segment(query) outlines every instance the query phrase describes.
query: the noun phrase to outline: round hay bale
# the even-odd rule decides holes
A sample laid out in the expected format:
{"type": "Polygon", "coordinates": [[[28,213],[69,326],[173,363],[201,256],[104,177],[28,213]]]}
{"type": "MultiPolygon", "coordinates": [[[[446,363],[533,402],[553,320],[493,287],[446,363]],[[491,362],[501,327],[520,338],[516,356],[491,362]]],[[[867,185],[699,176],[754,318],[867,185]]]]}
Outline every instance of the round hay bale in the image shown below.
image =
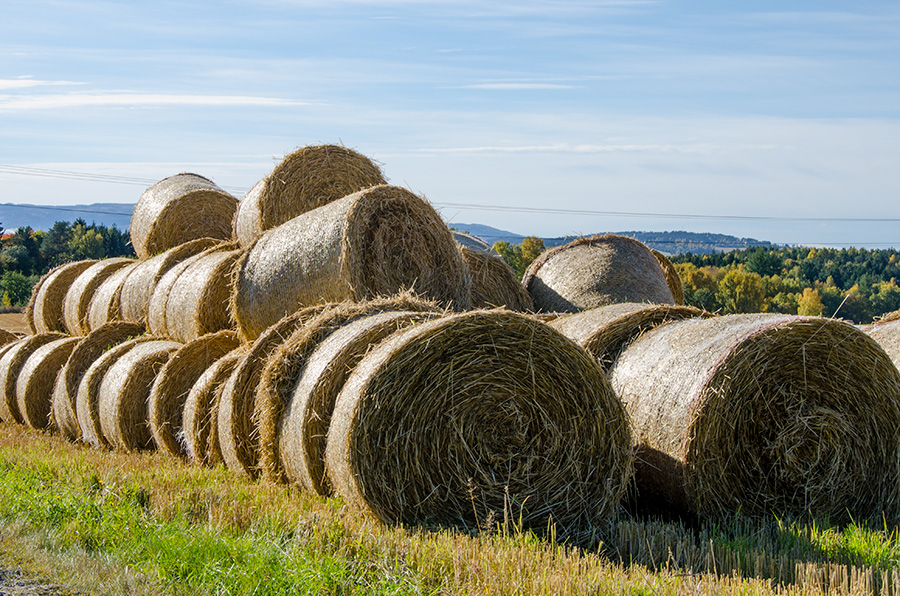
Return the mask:
{"type": "Polygon", "coordinates": [[[350,505],[370,512],[387,523],[442,524],[472,528],[509,516],[541,534],[554,526],[557,537],[580,543],[595,539],[599,521],[616,510],[632,472],[631,436],[626,415],[599,366],[587,352],[557,332],[530,317],[506,311],[477,311],[433,320],[396,333],[369,352],[350,375],[338,397],[327,438],[326,464],[336,492],[350,505]]]}
{"type": "Polygon", "coordinates": [[[0,347],[1,347],[19,340],[23,337],[5,329],[0,329],[0,347]]]}
{"type": "Polygon", "coordinates": [[[363,190],[296,217],[262,236],[239,263],[233,298],[233,313],[242,335],[249,340],[256,338],[270,325],[303,306],[327,302],[356,301],[391,295],[408,288],[425,297],[447,303],[458,309],[466,309],[469,303],[469,275],[448,228],[437,213],[425,200],[402,188],[384,185],[363,190]]]}
{"type": "Polygon", "coordinates": [[[196,260],[191,262],[177,278],[172,286],[167,298],[165,319],[168,337],[184,343],[191,342],[205,335],[223,330],[236,328],[230,310],[232,290],[233,271],[242,251],[236,250],[219,250],[203,254],[196,260]]]}
{"type": "Polygon", "coordinates": [[[550,312],[575,312],[621,302],[675,304],[661,267],[649,249],[642,243],[632,238],[611,234],[606,234],[577,239],[570,243],[549,249],[540,255],[528,268],[521,283],[531,295],[538,310],[550,312]]]}
{"type": "Polygon", "coordinates": [[[76,337],[64,337],[43,345],[28,357],[21,369],[16,382],[16,392],[18,408],[24,422],[29,427],[39,429],[50,428],[54,425],[51,413],[52,396],[57,379],[64,369],[65,364],[72,351],[81,339],[76,337]]]}
{"type": "Polygon", "coordinates": [[[143,336],[120,343],[110,348],[99,357],[88,367],[79,383],[76,395],[76,419],[80,428],[82,441],[95,447],[108,447],[109,443],[102,432],[99,408],[99,390],[105,374],[120,357],[141,343],[153,340],[153,337],[143,336]]]}
{"type": "Polygon", "coordinates": [[[427,312],[435,313],[444,312],[436,302],[423,300],[411,294],[405,294],[399,297],[380,299],[358,303],[346,302],[333,305],[311,319],[295,331],[270,355],[262,372],[256,393],[253,414],[259,434],[259,464],[263,477],[274,482],[288,482],[280,455],[278,438],[283,412],[301,375],[308,358],[317,345],[342,326],[356,319],[383,312],[396,311],[427,312]]]}
{"type": "Polygon", "coordinates": [[[81,428],[78,423],[76,411],[76,400],[81,379],[92,364],[105,352],[113,346],[143,334],[144,326],[134,323],[118,321],[105,324],[90,332],[74,348],[66,363],[65,367],[54,388],[51,412],[56,425],[65,438],[76,440],[81,439],[81,428]]]}
{"type": "Polygon", "coordinates": [[[266,231],[282,224],[301,214],[366,188],[387,183],[378,166],[366,157],[348,148],[334,145],[306,146],[287,156],[268,174],[258,182],[241,200],[234,218],[234,237],[238,239],[243,247],[248,248],[266,231]]]}
{"type": "Polygon", "coordinates": [[[57,333],[43,333],[29,336],[7,345],[0,362],[0,413],[0,420],[7,421],[14,421],[24,425],[24,420],[18,406],[18,401],[16,389],[17,381],[22,368],[28,358],[41,347],[53,341],[65,338],[65,334],[57,333]]]}
{"type": "Polygon", "coordinates": [[[248,352],[248,347],[243,345],[236,348],[209,366],[192,386],[185,401],[182,419],[182,439],[187,459],[197,465],[212,466],[222,461],[221,454],[217,440],[211,442],[211,437],[218,434],[216,427],[216,403],[221,395],[221,388],[240,360],[248,352]]]}
{"type": "Polygon", "coordinates": [[[488,243],[479,237],[468,233],[457,230],[452,230],[452,234],[454,239],[457,244],[470,250],[482,252],[496,256],[500,256],[488,243]]]}
{"type": "Polygon", "coordinates": [[[900,373],[874,340],[845,322],[815,317],[751,314],[682,320],[655,328],[633,342],[618,358],[610,378],[630,417],[636,443],[636,483],[638,504],[680,509],[716,518],[727,517],[737,511],[747,515],[810,516],[838,523],[848,520],[894,519],[900,511],[900,457],[900,373]]]}
{"type": "Polygon", "coordinates": [[[498,255],[479,250],[473,250],[459,244],[458,249],[469,271],[471,278],[471,289],[470,296],[472,308],[506,307],[510,310],[523,312],[534,311],[534,304],[530,294],[526,291],[517,278],[512,268],[498,255]]]}
{"type": "Polygon", "coordinates": [[[882,319],[870,325],[858,327],[880,344],[895,365],[900,369],[900,318],[896,318],[890,313],[882,319]]]}
{"type": "Polygon", "coordinates": [[[25,317],[25,321],[28,328],[29,334],[33,334],[37,333],[37,329],[35,325],[34,316],[34,311],[36,299],[41,287],[47,278],[48,274],[43,274],[38,280],[32,288],[31,294],[24,313],[25,317]]]}
{"type": "Polygon", "coordinates": [[[44,275],[35,287],[29,305],[32,310],[34,333],[67,332],[64,314],[64,305],[67,292],[74,281],[89,267],[98,262],[92,259],[67,263],[54,268],[44,275]]]}
{"type": "Polygon", "coordinates": [[[172,455],[178,456],[187,455],[179,438],[182,432],[182,421],[185,402],[192,387],[207,368],[241,344],[234,331],[221,331],[205,335],[189,343],[179,346],[157,376],[149,393],[148,419],[153,439],[159,449],[172,455]]]}
{"type": "Polygon", "coordinates": [[[134,259],[126,258],[111,258],[97,261],[85,269],[72,283],[66,293],[63,305],[63,317],[67,331],[73,335],[86,335],[89,331],[87,319],[89,305],[98,287],[109,277],[119,270],[133,263],[134,259]]]}
{"type": "Polygon", "coordinates": [[[123,284],[120,297],[121,315],[123,320],[147,325],[147,317],[150,298],[154,288],[164,274],[170,269],[182,261],[205,250],[222,243],[221,240],[210,238],[199,238],[174,247],[160,254],[137,263],[132,269],[123,284]]]}
{"type": "Polygon", "coordinates": [[[148,419],[148,400],[155,380],[175,352],[182,347],[179,343],[165,340],[146,341],[134,346],[115,361],[103,377],[98,393],[98,407],[101,431],[107,442],[115,448],[129,452],[152,448],[154,443],[148,419]]]}
{"type": "Polygon", "coordinates": [[[355,320],[338,329],[319,344],[308,358],[302,373],[285,408],[279,434],[279,450],[286,475],[289,481],[319,495],[330,496],[332,492],[331,483],[327,477],[325,467],[326,436],[337,397],[346,379],[368,350],[391,334],[414,323],[434,318],[438,313],[414,313],[401,311],[376,314],[355,320]]]}
{"type": "Polygon", "coordinates": [[[594,355],[605,371],[610,372],[616,360],[629,343],[651,329],[671,321],[693,318],[708,318],[715,315],[706,311],[688,306],[659,305],[632,303],[619,303],[561,317],[547,323],[552,327],[594,355]]]}
{"type": "Polygon", "coordinates": [[[117,270],[100,284],[89,303],[87,317],[87,332],[93,331],[110,322],[122,320],[121,316],[120,297],[124,282],[138,262],[133,262],[117,270]]]}
{"type": "Polygon", "coordinates": [[[671,292],[676,305],[683,305],[685,301],[683,284],[677,269],[671,261],[666,255],[659,251],[651,248],[651,252],[663,270],[666,282],[671,292]]]}
{"type": "Polygon", "coordinates": [[[217,411],[217,431],[219,449],[227,468],[250,478],[258,477],[258,426],[254,420],[255,395],[262,371],[271,353],[276,349],[298,328],[325,309],[327,305],[314,305],[286,317],[268,329],[252,344],[247,354],[240,359],[233,372],[223,385],[217,411]]]}
{"type": "Polygon", "coordinates": [[[131,220],[130,231],[132,244],[138,257],[144,259],[195,239],[207,237],[226,239],[231,238],[231,226],[237,207],[237,199],[203,176],[190,173],[182,173],[162,180],[145,190],[135,206],[131,220]]]}

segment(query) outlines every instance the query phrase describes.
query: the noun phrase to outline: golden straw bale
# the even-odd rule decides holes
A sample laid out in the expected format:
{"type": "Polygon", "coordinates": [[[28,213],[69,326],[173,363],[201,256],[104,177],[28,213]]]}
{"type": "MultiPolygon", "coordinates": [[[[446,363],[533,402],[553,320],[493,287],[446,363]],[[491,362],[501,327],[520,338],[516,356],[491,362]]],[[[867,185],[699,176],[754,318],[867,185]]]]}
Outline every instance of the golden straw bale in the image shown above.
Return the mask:
{"type": "Polygon", "coordinates": [[[446,303],[461,311],[469,306],[469,275],[447,226],[429,203],[405,189],[384,185],[363,190],[296,217],[262,236],[239,263],[233,298],[233,313],[241,333],[248,340],[255,339],[269,326],[287,314],[307,305],[348,300],[356,301],[391,295],[405,289],[411,289],[423,296],[446,303]]]}
{"type": "Polygon", "coordinates": [[[76,395],[76,419],[80,428],[82,441],[95,447],[110,446],[102,432],[99,408],[99,390],[105,374],[120,357],[141,343],[155,339],[146,335],[129,340],[125,341],[110,348],[100,356],[88,367],[79,383],[76,395]]]}
{"type": "Polygon", "coordinates": [[[77,277],[97,261],[92,259],[67,263],[54,268],[44,275],[34,289],[29,304],[32,309],[34,333],[67,332],[64,316],[64,304],[68,290],[77,277]]]}
{"type": "Polygon", "coordinates": [[[138,257],[145,259],[195,239],[207,237],[226,239],[231,238],[231,226],[238,203],[237,199],[203,176],[190,173],[182,173],[162,180],[149,187],[140,197],[133,212],[130,229],[132,243],[138,257]]]}
{"type": "Polygon", "coordinates": [[[22,366],[16,382],[16,394],[19,413],[27,426],[38,429],[50,428],[54,425],[51,416],[51,405],[54,386],[70,354],[81,339],[76,337],[64,337],[43,345],[30,355],[22,366]]]}
{"type": "Polygon", "coordinates": [[[683,305],[685,301],[682,281],[676,267],[666,255],[659,251],[651,248],[651,252],[663,270],[666,282],[671,292],[676,305],[683,305]]]}
{"type": "Polygon", "coordinates": [[[87,268],[74,280],[67,291],[63,305],[63,316],[67,331],[73,335],[85,335],[89,332],[87,319],[89,305],[98,287],[109,277],[119,270],[135,262],[132,258],[110,258],[98,261],[87,268]]]}
{"type": "Polygon", "coordinates": [[[398,311],[426,312],[437,313],[443,310],[436,302],[424,300],[412,294],[406,293],[397,297],[378,299],[361,303],[346,302],[333,305],[305,323],[271,354],[262,372],[255,397],[254,420],[259,433],[259,466],[264,477],[273,482],[287,482],[280,456],[278,437],[283,412],[301,375],[307,359],[318,344],[342,326],[359,318],[383,312],[398,311]]]}
{"type": "Polygon", "coordinates": [[[725,518],[738,511],[746,515],[827,518],[833,522],[896,519],[900,510],[900,457],[900,374],[877,342],[849,324],[831,319],[770,314],[750,314],[680,320],[652,329],[629,345],[618,359],[609,379],[631,418],[636,446],[637,502],[649,508],[679,509],[714,518],[725,518]]]}
{"type": "Polygon", "coordinates": [[[134,323],[117,321],[105,324],[92,331],[77,344],[66,362],[64,370],[60,375],[54,388],[51,411],[55,423],[62,435],[71,440],[81,439],[81,429],[77,421],[76,402],[79,384],[86,371],[103,353],[113,346],[144,333],[144,326],[134,323]]]}
{"type": "Polygon", "coordinates": [[[331,484],[326,474],[325,461],[326,436],[337,396],[348,376],[368,350],[391,334],[409,325],[436,317],[439,313],[417,313],[400,311],[375,314],[351,322],[336,330],[317,346],[307,360],[302,373],[285,407],[278,439],[280,456],[288,480],[308,490],[327,497],[332,493],[331,484]]]}
{"type": "Polygon", "coordinates": [[[110,322],[122,320],[121,316],[120,299],[124,281],[138,262],[133,262],[116,271],[102,282],[96,290],[88,306],[87,322],[86,331],[90,332],[110,322]]]}
{"type": "Polygon", "coordinates": [[[22,336],[16,334],[12,332],[5,329],[0,329],[0,347],[1,347],[19,340],[22,336]]]}
{"type": "Polygon", "coordinates": [[[258,237],[268,230],[276,227],[301,214],[368,187],[387,183],[378,166],[366,157],[348,148],[334,145],[305,146],[287,156],[268,174],[258,182],[241,200],[234,218],[234,237],[238,239],[243,247],[249,248],[258,237]]]}
{"type": "Polygon", "coordinates": [[[671,321],[697,317],[708,318],[715,315],[706,311],[688,306],[658,305],[642,303],[619,303],[564,316],[547,323],[552,327],[594,355],[605,371],[609,372],[614,365],[616,360],[629,343],[651,329],[671,321]]]}
{"type": "Polygon", "coordinates": [[[530,294],[526,291],[517,278],[512,268],[499,256],[484,251],[472,250],[462,245],[457,245],[460,253],[469,270],[471,278],[471,287],[470,300],[473,308],[505,307],[511,310],[525,312],[534,310],[534,304],[530,294]]]}
{"type": "Polygon", "coordinates": [[[567,338],[531,317],[497,309],[458,314],[415,325],[393,335],[371,350],[357,365],[338,396],[327,437],[326,465],[336,493],[352,506],[369,512],[388,523],[448,525],[476,529],[492,520],[516,519],[522,528],[551,533],[577,544],[594,542],[601,522],[616,510],[630,480],[632,469],[631,437],[625,412],[594,358],[567,338]]]}
{"type": "Polygon", "coordinates": [[[103,377],[98,392],[98,408],[101,431],[107,442],[117,449],[129,452],[153,448],[154,443],[148,419],[148,400],[156,378],[174,353],[182,346],[178,343],[166,340],[139,342],[114,362],[103,377]]]}
{"type": "Polygon", "coordinates": [[[895,366],[900,367],[900,319],[892,313],[888,313],[885,317],[871,325],[860,327],[864,332],[877,341],[891,359],[895,366]]]}
{"type": "Polygon", "coordinates": [[[128,321],[147,325],[147,317],[150,298],[154,288],[164,274],[175,265],[192,256],[223,242],[222,240],[210,238],[201,238],[181,244],[153,257],[138,262],[128,275],[122,287],[120,302],[122,319],[128,321]]]}
{"type": "Polygon", "coordinates": [[[185,402],[192,386],[209,366],[240,345],[237,334],[231,330],[208,334],[181,346],[173,353],[159,373],[149,393],[148,419],[153,439],[158,449],[176,456],[186,455],[183,444],[179,440],[182,430],[182,420],[185,402]]]}
{"type": "Polygon", "coordinates": [[[18,401],[16,389],[17,381],[22,368],[29,356],[43,346],[53,341],[65,338],[65,334],[57,333],[43,333],[26,337],[4,346],[5,350],[0,361],[0,410],[0,420],[7,421],[14,421],[24,425],[24,420],[18,406],[18,401]]]}
{"type": "Polygon", "coordinates": [[[33,334],[37,333],[37,329],[35,325],[34,314],[34,310],[37,297],[41,287],[47,279],[49,272],[41,276],[32,288],[31,295],[24,311],[25,319],[29,334],[33,334]]]}
{"type": "Polygon", "coordinates": [[[218,441],[210,438],[217,434],[215,411],[217,412],[216,403],[221,395],[221,388],[243,356],[247,353],[249,346],[241,345],[217,360],[208,367],[192,386],[185,401],[182,419],[182,440],[188,460],[197,465],[212,466],[222,462],[221,452],[218,448],[218,441]]]}
{"type": "Polygon", "coordinates": [[[536,309],[547,312],[575,312],[621,302],[645,302],[661,304],[675,304],[661,267],[649,248],[633,238],[611,234],[604,234],[578,239],[565,245],[548,249],[532,262],[523,277],[522,284],[532,296],[536,309]]]}

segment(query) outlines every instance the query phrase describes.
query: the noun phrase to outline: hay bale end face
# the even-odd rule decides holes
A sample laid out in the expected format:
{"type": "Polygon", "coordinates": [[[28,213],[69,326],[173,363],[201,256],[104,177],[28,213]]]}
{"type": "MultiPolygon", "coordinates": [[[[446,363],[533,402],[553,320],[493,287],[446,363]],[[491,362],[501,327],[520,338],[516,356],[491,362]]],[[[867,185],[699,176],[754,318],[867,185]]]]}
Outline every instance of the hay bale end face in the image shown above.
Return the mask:
{"type": "Polygon", "coordinates": [[[168,359],[155,379],[149,394],[149,408],[147,416],[153,439],[159,449],[175,456],[187,455],[179,438],[182,433],[182,424],[185,401],[192,387],[207,368],[241,344],[233,331],[223,331],[206,335],[189,343],[182,345],[168,359]]]}
{"type": "Polygon", "coordinates": [[[568,244],[548,249],[531,264],[523,277],[522,284],[531,295],[538,310],[549,312],[575,312],[621,302],[675,304],[662,268],[647,246],[632,238],[611,234],[605,234],[578,239],[568,244]]]}
{"type": "Polygon", "coordinates": [[[107,442],[115,448],[128,452],[150,449],[154,444],[148,419],[148,400],[155,380],[174,352],[182,345],[173,341],[157,340],[144,342],[134,346],[115,361],[103,377],[98,393],[98,408],[101,430],[107,442]]]}
{"type": "Polygon", "coordinates": [[[234,317],[243,336],[251,341],[284,316],[304,306],[328,302],[357,301],[392,295],[409,288],[424,297],[446,303],[459,310],[469,306],[469,285],[468,272],[445,223],[428,203],[405,189],[384,185],[358,192],[301,215],[268,232],[255,243],[238,266],[233,303],[234,317]]]}
{"type": "Polygon", "coordinates": [[[116,271],[102,282],[93,294],[88,307],[86,329],[88,333],[110,322],[122,320],[121,316],[120,297],[124,282],[137,263],[133,262],[116,271]]]}
{"type": "Polygon", "coordinates": [[[258,237],[268,230],[276,227],[301,214],[366,188],[387,183],[378,166],[366,157],[346,147],[333,145],[306,146],[287,156],[268,174],[255,185],[241,200],[234,218],[234,237],[238,239],[243,247],[249,248],[258,237]]]}
{"type": "Polygon", "coordinates": [[[593,357],[571,341],[533,318],[505,311],[476,311],[423,323],[395,334],[369,352],[352,372],[338,398],[327,437],[326,464],[336,492],[353,506],[367,510],[386,522],[410,524],[434,523],[476,528],[487,519],[502,519],[505,512],[526,527],[544,533],[552,523],[558,536],[579,543],[594,540],[599,521],[615,510],[630,478],[632,462],[631,438],[625,413],[593,357]]]}
{"type": "Polygon", "coordinates": [[[141,196],[136,205],[132,216],[130,229],[132,243],[138,257],[145,259],[192,240],[207,237],[226,239],[231,238],[231,226],[238,203],[237,199],[203,176],[190,173],[182,173],[162,180],[149,187],[141,196]]]}
{"type": "Polygon", "coordinates": [[[97,262],[96,260],[82,260],[61,265],[53,269],[43,276],[35,287],[29,304],[32,314],[35,333],[67,332],[64,314],[64,304],[68,290],[77,277],[89,267],[97,262]]]}
{"type": "Polygon", "coordinates": [[[7,421],[14,421],[24,425],[24,420],[19,409],[16,388],[18,377],[26,361],[33,353],[46,344],[67,337],[62,333],[45,333],[26,337],[7,345],[0,361],[0,410],[0,419],[7,421]]]}
{"type": "Polygon", "coordinates": [[[65,364],[72,351],[81,338],[64,337],[53,341],[42,346],[29,356],[23,365],[16,381],[16,392],[19,411],[25,424],[32,428],[43,429],[52,427],[51,407],[53,391],[58,378],[62,372],[65,364]]]}
{"type": "Polygon", "coordinates": [[[63,303],[63,313],[66,329],[71,335],[86,335],[89,331],[87,318],[89,305],[98,287],[109,277],[119,270],[133,263],[134,259],[124,258],[110,258],[95,262],[78,275],[69,287],[63,303]]]}
{"type": "Polygon", "coordinates": [[[850,325],[830,319],[757,314],[676,321],[647,332],[623,351],[612,372],[611,383],[626,407],[633,426],[637,452],[636,482],[639,502],[681,509],[717,518],[733,514],[828,517],[833,521],[895,519],[900,511],[900,458],[896,457],[900,446],[900,374],[876,342],[850,325]]]}

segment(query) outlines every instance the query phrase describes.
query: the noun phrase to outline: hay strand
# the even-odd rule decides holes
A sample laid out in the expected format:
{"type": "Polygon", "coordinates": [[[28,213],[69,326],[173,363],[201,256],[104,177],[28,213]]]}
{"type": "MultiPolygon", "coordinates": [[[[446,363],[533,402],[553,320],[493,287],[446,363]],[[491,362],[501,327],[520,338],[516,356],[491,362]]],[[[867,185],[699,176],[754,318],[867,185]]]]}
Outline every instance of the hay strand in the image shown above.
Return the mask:
{"type": "Polygon", "coordinates": [[[301,214],[371,186],[386,184],[385,180],[378,166],[369,159],[353,150],[337,145],[305,146],[287,156],[268,174],[258,182],[241,200],[234,218],[234,237],[238,239],[243,247],[249,248],[258,237],[268,230],[276,227],[301,214]]]}
{"type": "Polygon", "coordinates": [[[109,277],[119,270],[133,263],[134,259],[124,258],[110,258],[95,262],[78,275],[69,287],[63,303],[63,317],[66,329],[71,335],[85,335],[89,332],[87,319],[89,305],[98,287],[109,277]]]}
{"type": "Polygon", "coordinates": [[[674,299],[668,286],[662,269],[648,247],[633,238],[611,234],[607,234],[578,239],[570,243],[546,250],[529,266],[521,283],[531,295],[536,308],[545,312],[575,312],[621,302],[674,304],[674,299]]]}
{"type": "Polygon", "coordinates": [[[0,403],[0,420],[7,421],[14,421],[24,425],[24,420],[18,406],[18,401],[16,389],[17,381],[22,368],[29,356],[43,346],[53,341],[65,338],[65,335],[58,333],[43,333],[29,336],[7,345],[0,361],[0,403]]]}
{"type": "Polygon", "coordinates": [[[51,415],[52,396],[57,379],[62,372],[69,356],[81,338],[65,337],[50,342],[42,346],[29,356],[23,365],[16,381],[16,392],[19,413],[27,426],[37,429],[52,428],[54,420],[51,415]]]}
{"type": "Polygon", "coordinates": [[[404,289],[411,289],[422,296],[449,304],[455,309],[466,309],[469,303],[469,282],[467,269],[447,227],[433,208],[425,200],[402,188],[384,185],[363,190],[296,217],[262,236],[239,263],[232,310],[241,333],[248,340],[255,339],[272,323],[304,306],[327,302],[356,301],[392,295],[404,289]]]}
{"type": "Polygon", "coordinates": [[[140,197],[133,212],[130,229],[132,243],[138,257],[145,259],[195,239],[210,237],[224,240],[231,237],[231,226],[238,203],[237,199],[203,176],[190,173],[182,173],[162,180],[149,187],[140,197]]]}
{"type": "Polygon", "coordinates": [[[67,332],[64,314],[64,304],[68,290],[77,277],[89,267],[98,262],[92,259],[66,263],[51,270],[41,278],[33,291],[32,298],[29,303],[31,305],[35,333],[67,332]]]}
{"type": "Polygon", "coordinates": [[[207,368],[215,362],[240,345],[236,333],[228,330],[205,335],[189,343],[179,346],[157,376],[149,395],[149,410],[148,419],[153,439],[159,449],[175,456],[187,455],[179,438],[182,433],[182,421],[185,402],[192,387],[207,368]]]}

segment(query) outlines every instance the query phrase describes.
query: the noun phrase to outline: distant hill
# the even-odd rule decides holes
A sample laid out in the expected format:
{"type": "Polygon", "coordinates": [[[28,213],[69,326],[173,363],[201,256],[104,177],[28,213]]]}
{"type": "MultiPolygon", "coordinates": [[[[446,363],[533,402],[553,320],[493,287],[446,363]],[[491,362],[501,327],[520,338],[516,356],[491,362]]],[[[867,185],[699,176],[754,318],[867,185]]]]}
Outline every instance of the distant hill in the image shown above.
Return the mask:
{"type": "Polygon", "coordinates": [[[102,203],[62,206],[0,203],[0,227],[10,232],[20,227],[30,227],[35,230],[49,230],[56,221],[66,221],[70,222],[80,218],[84,219],[88,224],[93,223],[110,227],[114,225],[121,231],[127,230],[130,226],[131,215],[135,205],[131,203],[102,203]]]}
{"type": "MultiPolygon", "coordinates": [[[[680,254],[688,252],[696,254],[706,254],[716,252],[724,252],[758,246],[776,247],[772,243],[749,238],[740,238],[728,235],[709,233],[698,233],[682,231],[653,232],[635,231],[623,231],[614,233],[636,238],[650,247],[667,254],[680,254]]],[[[452,222],[451,227],[478,236],[490,244],[499,241],[504,241],[516,244],[521,243],[525,236],[502,230],[481,224],[471,224],[452,222]]],[[[543,238],[545,246],[549,247],[561,245],[575,239],[575,235],[567,237],[557,237],[543,238]]]]}

